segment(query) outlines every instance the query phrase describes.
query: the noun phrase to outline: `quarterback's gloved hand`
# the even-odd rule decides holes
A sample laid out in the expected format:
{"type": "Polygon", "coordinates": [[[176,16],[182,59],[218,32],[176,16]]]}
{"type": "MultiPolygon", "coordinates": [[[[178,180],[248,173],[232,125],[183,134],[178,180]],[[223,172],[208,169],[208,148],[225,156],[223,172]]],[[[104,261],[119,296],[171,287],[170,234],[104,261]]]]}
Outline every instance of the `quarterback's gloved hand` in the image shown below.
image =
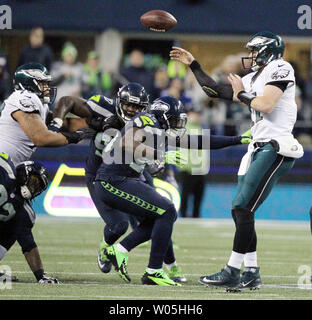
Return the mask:
{"type": "Polygon", "coordinates": [[[248,144],[252,141],[251,130],[249,129],[240,136],[241,139],[240,140],[241,144],[248,144]]]}
{"type": "Polygon", "coordinates": [[[49,277],[44,274],[44,276],[37,282],[40,284],[60,284],[59,280],[57,278],[49,277]]]}
{"type": "Polygon", "coordinates": [[[82,128],[84,129],[79,129],[73,132],[59,132],[64,135],[68,141],[69,145],[71,143],[77,143],[84,139],[91,138],[95,136],[96,135],[96,131],[92,129],[88,128],[82,128]]]}
{"type": "Polygon", "coordinates": [[[90,118],[86,118],[86,123],[88,124],[89,128],[93,129],[98,132],[102,131],[103,124],[105,120],[103,117],[88,117],[90,118]]]}
{"type": "Polygon", "coordinates": [[[175,150],[170,150],[165,153],[165,163],[174,165],[179,168],[181,169],[186,166],[188,162],[188,158],[186,154],[179,149],[175,150]]]}
{"type": "Polygon", "coordinates": [[[120,130],[122,129],[124,125],[118,116],[119,115],[113,115],[107,118],[103,121],[102,131],[104,131],[110,128],[112,128],[120,130]]]}

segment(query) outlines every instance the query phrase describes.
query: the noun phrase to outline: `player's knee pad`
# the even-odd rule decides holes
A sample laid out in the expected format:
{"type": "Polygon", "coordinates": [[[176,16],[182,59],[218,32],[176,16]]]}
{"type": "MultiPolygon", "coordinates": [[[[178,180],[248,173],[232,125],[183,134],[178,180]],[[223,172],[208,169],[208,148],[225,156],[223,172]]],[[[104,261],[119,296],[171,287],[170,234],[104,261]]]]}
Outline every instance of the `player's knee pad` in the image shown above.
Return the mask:
{"type": "Polygon", "coordinates": [[[232,215],[236,225],[253,224],[254,222],[254,213],[249,210],[244,208],[237,207],[232,210],[232,215]]]}
{"type": "Polygon", "coordinates": [[[175,208],[174,205],[171,206],[160,216],[164,219],[170,220],[172,223],[176,221],[177,217],[177,213],[175,208]]]}
{"type": "Polygon", "coordinates": [[[4,247],[0,245],[0,259],[1,261],[6,254],[7,252],[7,249],[4,247]]]}
{"type": "Polygon", "coordinates": [[[129,225],[128,221],[124,220],[123,220],[119,222],[114,224],[108,224],[105,226],[105,230],[104,233],[107,234],[111,234],[115,235],[119,237],[125,233],[126,233],[127,230],[129,225]]]}
{"type": "Polygon", "coordinates": [[[37,247],[36,243],[33,241],[34,242],[30,242],[22,246],[22,253],[24,254],[31,251],[33,249],[37,247]]]}
{"type": "Polygon", "coordinates": [[[124,220],[114,225],[113,230],[113,232],[119,235],[122,235],[127,232],[129,224],[129,222],[124,220]]]}

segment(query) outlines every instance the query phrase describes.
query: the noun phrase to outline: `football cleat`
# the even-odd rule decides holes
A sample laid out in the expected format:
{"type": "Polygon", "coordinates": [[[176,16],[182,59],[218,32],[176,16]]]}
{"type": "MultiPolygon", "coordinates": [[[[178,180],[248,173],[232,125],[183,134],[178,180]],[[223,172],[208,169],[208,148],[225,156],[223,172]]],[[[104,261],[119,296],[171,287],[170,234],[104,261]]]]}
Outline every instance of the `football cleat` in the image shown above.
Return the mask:
{"type": "Polygon", "coordinates": [[[104,249],[104,253],[111,262],[115,269],[123,280],[128,283],[132,280],[129,276],[127,271],[128,255],[117,250],[115,243],[114,245],[108,247],[104,249]]]}
{"type": "Polygon", "coordinates": [[[228,289],[228,291],[235,291],[239,292],[242,290],[248,289],[251,290],[255,290],[260,288],[262,283],[261,280],[259,271],[260,267],[245,267],[245,268],[240,279],[238,286],[234,288],[228,289]]]}
{"type": "Polygon", "coordinates": [[[108,258],[103,251],[109,246],[102,240],[100,244],[100,249],[99,251],[97,260],[99,268],[103,273],[109,273],[111,269],[112,265],[112,264],[108,258]]]}
{"type": "Polygon", "coordinates": [[[4,273],[1,273],[0,271],[0,280],[3,282],[7,281],[12,282],[17,282],[20,280],[15,276],[11,276],[4,273]]]}
{"type": "Polygon", "coordinates": [[[174,281],[170,279],[166,273],[161,269],[162,270],[156,271],[157,272],[151,274],[146,270],[141,279],[143,285],[151,285],[170,286],[181,286],[181,284],[174,281]]]}
{"type": "Polygon", "coordinates": [[[225,267],[219,272],[211,275],[203,276],[199,278],[199,283],[200,283],[207,286],[224,287],[228,288],[237,287],[240,281],[240,269],[235,268],[227,265],[225,265],[225,267]]]}
{"type": "Polygon", "coordinates": [[[170,279],[178,283],[186,283],[187,281],[186,277],[183,274],[181,269],[177,266],[173,266],[169,269],[169,273],[168,275],[170,279]]]}

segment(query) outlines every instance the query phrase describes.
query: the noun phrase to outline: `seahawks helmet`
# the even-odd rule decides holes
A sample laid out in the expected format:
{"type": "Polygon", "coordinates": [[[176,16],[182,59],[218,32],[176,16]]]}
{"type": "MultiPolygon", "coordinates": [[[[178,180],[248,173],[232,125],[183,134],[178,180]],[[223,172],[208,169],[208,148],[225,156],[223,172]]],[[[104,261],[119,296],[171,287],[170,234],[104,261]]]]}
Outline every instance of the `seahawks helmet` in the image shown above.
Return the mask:
{"type": "Polygon", "coordinates": [[[253,71],[258,71],[261,67],[265,66],[269,63],[274,60],[279,59],[283,56],[285,45],[281,37],[268,31],[264,31],[253,35],[251,39],[247,42],[246,48],[251,51],[255,51],[256,55],[252,57],[242,57],[242,64],[245,69],[250,69],[253,71]],[[249,66],[245,67],[245,61],[249,59],[249,66]]]}
{"type": "Polygon", "coordinates": [[[17,184],[20,189],[21,196],[26,200],[30,200],[34,198],[43,192],[47,188],[48,184],[48,179],[46,175],[46,171],[44,167],[39,163],[35,161],[25,161],[16,166],[16,176],[17,184]]]}
{"type": "Polygon", "coordinates": [[[21,66],[16,69],[14,76],[14,81],[13,79],[15,90],[27,90],[35,93],[41,99],[43,103],[53,103],[56,96],[56,87],[48,87],[50,88],[43,91],[39,84],[43,82],[48,83],[52,81],[52,76],[49,74],[47,69],[42,64],[33,62],[32,63],[28,63],[21,66]]]}
{"type": "Polygon", "coordinates": [[[166,134],[173,137],[182,137],[185,133],[186,130],[185,127],[187,120],[187,116],[184,110],[184,107],[181,101],[173,97],[169,96],[164,96],[154,100],[150,108],[149,112],[155,115],[156,118],[161,125],[162,129],[166,130],[166,134]]]}
{"type": "Polygon", "coordinates": [[[144,87],[137,83],[131,82],[126,85],[122,86],[119,90],[117,94],[117,98],[116,111],[117,115],[125,122],[131,120],[137,113],[146,111],[149,105],[149,97],[146,92],[144,87]]]}

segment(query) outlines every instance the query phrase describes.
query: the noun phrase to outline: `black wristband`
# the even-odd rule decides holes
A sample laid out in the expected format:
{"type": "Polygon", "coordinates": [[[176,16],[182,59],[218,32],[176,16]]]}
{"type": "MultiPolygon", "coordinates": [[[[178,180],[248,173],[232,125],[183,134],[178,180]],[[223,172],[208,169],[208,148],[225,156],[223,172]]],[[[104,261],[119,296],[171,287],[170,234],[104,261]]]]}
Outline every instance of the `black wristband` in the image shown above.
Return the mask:
{"type": "Polygon", "coordinates": [[[44,275],[44,270],[42,269],[40,269],[38,270],[34,272],[33,272],[35,277],[36,277],[37,282],[38,281],[42,279],[44,275]]]}
{"type": "Polygon", "coordinates": [[[243,90],[241,91],[237,94],[237,98],[242,102],[249,106],[250,107],[252,100],[256,98],[256,96],[252,94],[248,93],[243,90]]]}

